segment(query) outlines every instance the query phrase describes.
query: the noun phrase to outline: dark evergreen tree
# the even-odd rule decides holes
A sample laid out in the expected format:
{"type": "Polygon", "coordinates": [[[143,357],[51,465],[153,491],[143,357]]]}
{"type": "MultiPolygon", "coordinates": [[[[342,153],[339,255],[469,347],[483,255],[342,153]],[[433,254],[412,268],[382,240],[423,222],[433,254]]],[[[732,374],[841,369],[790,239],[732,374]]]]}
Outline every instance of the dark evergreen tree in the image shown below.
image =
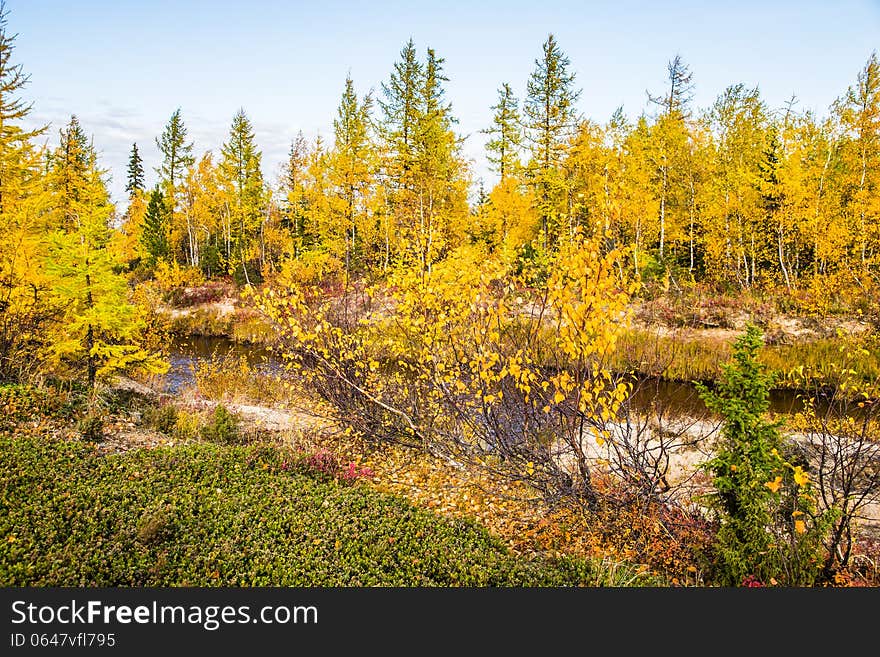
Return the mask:
{"type": "Polygon", "coordinates": [[[775,259],[768,248],[760,265],[764,267],[778,266],[788,289],[791,289],[791,278],[785,256],[786,224],[783,209],[785,202],[784,187],[780,178],[780,170],[783,164],[784,153],[782,144],[777,136],[778,127],[772,125],[762,159],[758,161],[758,175],[757,185],[760,196],[760,203],[762,207],[763,233],[768,236],[776,235],[775,259]]]}
{"type": "Polygon", "coordinates": [[[137,192],[144,190],[144,176],[143,161],[139,154],[138,148],[136,143],[134,143],[131,152],[127,172],[127,179],[126,190],[131,197],[137,192]]]}
{"type": "Polygon", "coordinates": [[[758,360],[758,353],[763,344],[763,334],[757,326],[750,324],[734,343],[732,360],[722,366],[722,375],[713,390],[700,383],[696,386],[707,407],[722,418],[721,432],[714,456],[701,466],[713,476],[714,491],[704,499],[721,520],[712,552],[712,575],[724,586],[740,586],[754,580],[792,586],[812,586],[818,578],[823,535],[832,516],[829,512],[818,512],[813,506],[808,487],[808,476],[787,457],[797,457],[786,444],[780,431],[783,422],[768,418],[770,392],[778,376],[758,360]]]}
{"type": "Polygon", "coordinates": [[[141,241],[148,255],[147,260],[149,265],[154,266],[157,262],[168,259],[170,252],[168,233],[169,219],[164,196],[158,184],[151,192],[144,220],[141,241]]]}

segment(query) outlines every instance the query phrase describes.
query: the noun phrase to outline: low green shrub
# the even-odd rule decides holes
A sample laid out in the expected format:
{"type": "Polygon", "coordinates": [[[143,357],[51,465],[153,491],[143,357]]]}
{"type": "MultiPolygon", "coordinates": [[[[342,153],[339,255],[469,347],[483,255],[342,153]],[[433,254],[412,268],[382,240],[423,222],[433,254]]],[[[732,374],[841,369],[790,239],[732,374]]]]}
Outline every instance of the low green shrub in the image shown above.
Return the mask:
{"type": "Polygon", "coordinates": [[[90,413],[79,419],[76,426],[78,432],[85,441],[97,442],[103,440],[104,434],[104,420],[99,414],[90,413]]]}
{"type": "Polygon", "coordinates": [[[222,404],[218,404],[215,409],[209,421],[200,428],[200,437],[205,441],[223,444],[234,444],[240,441],[242,435],[240,430],[238,417],[232,413],[222,404]]]}
{"type": "Polygon", "coordinates": [[[291,464],[294,455],[270,446],[229,446],[201,443],[100,456],[92,445],[45,438],[0,437],[0,586],[552,586],[575,585],[597,580],[585,560],[517,557],[498,539],[470,520],[448,520],[396,497],[375,492],[368,487],[338,480],[317,479],[291,464]]]}
{"type": "Polygon", "coordinates": [[[144,409],[142,417],[144,422],[147,426],[167,435],[172,435],[176,427],[178,416],[178,409],[172,404],[162,404],[148,407],[144,409]]]}
{"type": "Polygon", "coordinates": [[[29,384],[12,383],[0,384],[0,430],[10,430],[19,423],[36,420],[46,417],[55,417],[74,412],[74,407],[70,405],[69,394],[54,390],[50,388],[43,389],[29,384]]]}

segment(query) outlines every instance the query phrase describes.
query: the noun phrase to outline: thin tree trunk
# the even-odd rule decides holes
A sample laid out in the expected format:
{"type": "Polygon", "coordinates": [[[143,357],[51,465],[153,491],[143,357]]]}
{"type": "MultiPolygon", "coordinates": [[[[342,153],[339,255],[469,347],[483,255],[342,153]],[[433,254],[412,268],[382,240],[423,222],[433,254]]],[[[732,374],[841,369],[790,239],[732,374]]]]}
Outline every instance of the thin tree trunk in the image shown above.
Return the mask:
{"type": "Polygon", "coordinates": [[[664,164],[662,168],[663,177],[660,208],[660,233],[659,254],[661,261],[664,259],[665,232],[665,217],[668,177],[667,168],[664,164]]]}
{"type": "Polygon", "coordinates": [[[825,177],[830,164],[833,150],[829,143],[827,154],[819,180],[816,200],[814,234],[814,277],[818,275],[820,271],[824,273],[824,262],[820,266],[819,249],[819,237],[820,233],[819,226],[821,207],[821,202],[824,189],[825,177]]]}
{"type": "Polygon", "coordinates": [[[788,272],[786,267],[784,258],[783,235],[783,222],[780,217],[777,234],[779,264],[784,277],[786,286],[788,290],[791,290],[791,284],[788,272]]]}
{"type": "MultiPolygon", "coordinates": [[[[90,389],[94,389],[96,378],[96,364],[93,352],[94,344],[94,331],[91,322],[87,328],[85,343],[87,363],[87,371],[88,381],[90,389]]],[[[93,300],[90,274],[86,273],[85,277],[86,295],[86,306],[88,310],[93,308],[93,300]]],[[[87,259],[85,265],[88,270],[89,265],[89,260],[87,259]]]]}
{"type": "Polygon", "coordinates": [[[695,255],[694,232],[694,218],[695,192],[693,178],[691,178],[690,183],[689,223],[689,273],[692,274],[695,267],[695,255]]]}

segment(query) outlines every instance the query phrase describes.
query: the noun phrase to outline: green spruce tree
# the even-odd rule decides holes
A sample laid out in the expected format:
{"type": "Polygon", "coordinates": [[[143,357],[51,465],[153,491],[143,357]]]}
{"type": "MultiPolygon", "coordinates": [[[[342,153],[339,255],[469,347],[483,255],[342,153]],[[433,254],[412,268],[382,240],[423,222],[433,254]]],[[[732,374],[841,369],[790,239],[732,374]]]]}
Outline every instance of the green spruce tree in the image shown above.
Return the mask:
{"type": "Polygon", "coordinates": [[[170,256],[169,234],[170,228],[167,204],[161,189],[158,185],[151,192],[144,218],[141,236],[141,244],[146,254],[146,263],[150,266],[154,266],[161,261],[167,261],[170,256]]]}
{"type": "Polygon", "coordinates": [[[127,170],[127,179],[126,190],[132,198],[137,192],[144,192],[144,173],[143,162],[138,150],[137,144],[133,143],[127,170]]]}
{"type": "Polygon", "coordinates": [[[713,457],[701,466],[712,475],[714,491],[707,499],[719,522],[711,568],[715,578],[723,585],[740,586],[755,582],[765,585],[774,581],[791,586],[812,585],[818,578],[821,566],[822,541],[830,525],[831,514],[817,512],[805,464],[796,464],[780,432],[781,422],[768,420],[769,396],[777,376],[758,361],[758,353],[763,343],[762,332],[754,325],[750,325],[734,343],[732,361],[724,365],[721,378],[714,391],[699,383],[698,390],[707,407],[722,418],[721,438],[713,457]]]}

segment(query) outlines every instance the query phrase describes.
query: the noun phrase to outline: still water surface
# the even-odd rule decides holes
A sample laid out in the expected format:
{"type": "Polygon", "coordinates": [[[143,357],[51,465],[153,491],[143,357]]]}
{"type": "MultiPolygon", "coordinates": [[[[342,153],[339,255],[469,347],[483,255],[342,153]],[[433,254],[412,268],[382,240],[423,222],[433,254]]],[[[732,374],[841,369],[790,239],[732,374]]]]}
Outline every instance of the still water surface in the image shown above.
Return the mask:
{"type": "MultiPolygon", "coordinates": [[[[171,366],[163,381],[164,390],[173,394],[194,383],[194,368],[201,362],[206,362],[213,358],[231,357],[236,359],[243,356],[252,367],[268,374],[281,372],[282,366],[275,354],[262,347],[238,342],[222,337],[187,336],[173,339],[170,351],[171,366]]],[[[708,411],[700,398],[694,385],[686,382],[666,381],[654,378],[645,378],[636,389],[634,401],[637,408],[648,408],[652,403],[659,404],[668,412],[699,417],[708,411]]],[[[770,409],[772,413],[788,414],[799,411],[803,405],[798,392],[790,389],[775,389],[770,394],[770,409]]]]}

